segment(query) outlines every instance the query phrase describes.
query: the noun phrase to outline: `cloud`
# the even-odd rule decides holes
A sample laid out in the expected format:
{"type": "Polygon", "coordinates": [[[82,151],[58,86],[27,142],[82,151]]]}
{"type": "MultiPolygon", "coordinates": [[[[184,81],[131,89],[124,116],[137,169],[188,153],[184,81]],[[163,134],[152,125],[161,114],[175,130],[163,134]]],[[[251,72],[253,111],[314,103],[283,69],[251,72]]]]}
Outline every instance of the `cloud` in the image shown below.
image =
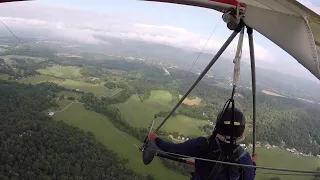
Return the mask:
{"type": "MultiPolygon", "coordinates": [[[[64,38],[82,43],[97,44],[101,43],[108,44],[108,42],[97,37],[109,37],[125,39],[137,40],[168,45],[189,50],[200,51],[206,42],[208,38],[180,27],[169,26],[165,25],[147,24],[140,19],[131,19],[123,18],[121,14],[117,15],[111,14],[104,14],[81,10],[73,8],[60,6],[51,6],[42,4],[38,2],[21,2],[5,4],[0,7],[0,17],[7,25],[13,29],[17,29],[21,28],[36,31],[40,33],[45,33],[52,36],[64,38]]],[[[273,62],[272,58],[267,50],[255,42],[256,59],[267,62],[273,62]]],[[[208,43],[204,51],[210,53],[214,53],[219,49],[226,39],[212,38],[208,43]]],[[[223,55],[232,59],[234,55],[234,50],[231,45],[223,55]]],[[[249,50],[247,46],[248,42],[246,38],[244,41],[245,45],[243,50],[244,58],[248,59],[249,50]]]]}

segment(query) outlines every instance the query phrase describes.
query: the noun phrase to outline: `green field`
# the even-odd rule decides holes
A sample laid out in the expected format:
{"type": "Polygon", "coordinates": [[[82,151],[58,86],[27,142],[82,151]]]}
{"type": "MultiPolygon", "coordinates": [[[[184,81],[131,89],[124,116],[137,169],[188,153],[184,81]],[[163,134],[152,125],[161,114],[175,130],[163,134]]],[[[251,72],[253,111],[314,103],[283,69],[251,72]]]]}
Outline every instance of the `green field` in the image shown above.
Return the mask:
{"type": "Polygon", "coordinates": [[[0,80],[8,80],[8,79],[10,76],[6,74],[0,74],[0,80]]]}
{"type": "Polygon", "coordinates": [[[71,105],[69,104],[73,102],[72,101],[66,100],[60,100],[58,101],[59,107],[56,112],[56,113],[60,113],[58,112],[64,109],[68,106],[71,105]]]}
{"type": "Polygon", "coordinates": [[[23,78],[18,81],[21,83],[25,83],[36,84],[44,82],[55,82],[60,83],[58,82],[63,81],[51,76],[41,75],[37,75],[35,76],[34,76],[23,78]]]}
{"type": "Polygon", "coordinates": [[[15,58],[28,59],[28,61],[27,62],[31,60],[36,63],[36,62],[40,62],[45,60],[48,58],[37,57],[27,56],[12,55],[8,55],[0,57],[4,59],[6,63],[11,65],[13,62],[13,61],[9,59],[13,57],[15,58]]]}
{"type": "Polygon", "coordinates": [[[120,88],[113,88],[115,89],[111,89],[106,92],[103,94],[98,97],[101,97],[115,98],[121,93],[122,89],[120,88]]]}
{"type": "MultiPolygon", "coordinates": [[[[115,107],[119,108],[125,119],[130,124],[135,127],[144,127],[144,128],[148,127],[153,118],[155,114],[159,113],[161,111],[167,111],[171,110],[172,106],[169,102],[173,99],[170,93],[166,91],[152,91],[150,99],[141,102],[138,96],[134,95],[126,102],[114,105],[115,107]]],[[[189,135],[200,135],[202,134],[198,126],[202,126],[207,124],[207,121],[195,119],[182,115],[178,115],[178,116],[170,118],[164,126],[162,130],[169,132],[178,132],[182,134],[189,135]]],[[[155,125],[158,125],[163,118],[162,117],[158,117],[155,125]]]]}
{"type": "MultiPolygon", "coordinates": [[[[271,167],[284,168],[296,169],[309,170],[314,170],[318,167],[320,167],[320,158],[314,157],[309,157],[297,156],[282,149],[275,149],[257,148],[258,158],[257,166],[258,165],[271,167]]],[[[278,177],[282,179],[299,180],[307,180],[312,178],[309,176],[296,176],[280,175],[262,174],[265,173],[287,173],[285,172],[281,172],[262,170],[258,169],[260,170],[257,170],[257,178],[255,179],[262,180],[270,180],[270,178],[274,177],[278,177]]]]}
{"type": "Polygon", "coordinates": [[[59,96],[63,95],[67,97],[72,97],[77,98],[81,97],[82,94],[70,91],[63,91],[59,93],[58,92],[58,96],[59,96]]]}
{"type": "Polygon", "coordinates": [[[158,90],[153,90],[155,91],[151,91],[151,94],[150,99],[162,102],[166,102],[168,103],[172,101],[172,96],[170,92],[166,91],[158,90]]]}
{"type": "MultiPolygon", "coordinates": [[[[177,132],[181,134],[186,135],[192,136],[193,135],[195,136],[206,135],[197,127],[206,125],[209,123],[208,122],[204,120],[200,120],[192,118],[182,115],[178,115],[168,119],[168,121],[163,125],[162,130],[166,131],[167,132],[177,132]]],[[[165,117],[160,117],[156,120],[155,127],[157,127],[164,118],[165,117]]]]}
{"type": "Polygon", "coordinates": [[[109,89],[104,86],[100,84],[92,84],[80,81],[78,81],[67,79],[65,80],[56,78],[51,76],[41,75],[38,75],[30,77],[20,79],[19,82],[26,83],[37,84],[43,82],[52,82],[67,88],[74,89],[78,89],[85,92],[91,92],[98,96],[106,92],[109,89]]]}
{"type": "Polygon", "coordinates": [[[36,70],[40,73],[45,75],[49,75],[58,77],[70,79],[75,78],[81,77],[81,73],[80,72],[81,68],[72,66],[53,66],[55,67],[50,67],[43,69],[36,70]]]}
{"type": "MultiPolygon", "coordinates": [[[[129,140],[129,141],[119,134],[110,126],[111,122],[107,118],[100,114],[101,117],[94,112],[86,110],[82,104],[74,103],[68,108],[64,111],[56,113],[53,117],[57,120],[61,120],[73,126],[78,127],[84,130],[93,132],[97,139],[105,145],[110,149],[117,153],[121,157],[129,160],[129,166],[134,170],[141,173],[152,174],[158,179],[174,180],[179,179],[186,179],[188,178],[169,170],[162,165],[159,159],[156,158],[149,166],[145,166],[142,161],[142,155],[140,151],[131,143],[133,142],[138,145],[141,145],[141,143],[133,137],[126,134],[126,136],[129,140]]],[[[62,101],[57,102],[61,105],[61,110],[69,103],[62,101]]]]}

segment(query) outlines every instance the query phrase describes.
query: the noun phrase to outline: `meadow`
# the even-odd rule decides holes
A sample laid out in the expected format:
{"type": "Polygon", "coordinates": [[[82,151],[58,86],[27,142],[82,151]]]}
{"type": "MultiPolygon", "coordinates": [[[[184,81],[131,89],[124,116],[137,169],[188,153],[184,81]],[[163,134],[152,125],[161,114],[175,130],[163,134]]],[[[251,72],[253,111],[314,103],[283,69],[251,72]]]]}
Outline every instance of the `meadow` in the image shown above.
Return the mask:
{"type": "MultiPolygon", "coordinates": [[[[150,99],[141,102],[138,96],[134,95],[128,100],[126,102],[114,105],[114,106],[118,108],[124,117],[127,122],[136,127],[142,127],[147,128],[152,120],[155,114],[159,113],[161,111],[169,111],[174,106],[170,103],[172,99],[172,95],[167,91],[163,91],[157,90],[159,91],[151,91],[150,99]]],[[[195,119],[182,115],[178,115],[170,118],[168,120],[165,124],[162,129],[167,132],[178,132],[184,135],[201,135],[203,134],[197,126],[203,126],[209,123],[204,120],[195,119]]],[[[158,117],[155,122],[155,127],[160,124],[160,123],[164,117],[158,117]]]]}
{"type": "MultiPolygon", "coordinates": [[[[313,156],[309,157],[298,156],[286,151],[287,150],[281,149],[269,149],[263,147],[257,148],[258,158],[257,165],[272,167],[283,168],[297,169],[308,170],[315,170],[316,168],[320,166],[320,158],[312,157],[313,156]]],[[[279,177],[280,179],[301,180],[309,180],[313,177],[302,175],[304,174],[290,175],[281,175],[270,174],[268,173],[289,174],[291,173],[287,172],[282,172],[263,170],[259,169],[258,171],[257,169],[257,180],[270,180],[270,178],[275,177],[279,177]]]]}
{"type": "MultiPolygon", "coordinates": [[[[183,102],[183,104],[190,106],[196,105],[200,105],[200,104],[202,100],[202,99],[198,97],[190,98],[187,97],[183,102]]],[[[183,97],[181,96],[183,95],[179,95],[179,98],[183,97]]]]}
{"type": "Polygon", "coordinates": [[[19,82],[23,83],[27,83],[36,84],[44,82],[52,82],[67,88],[74,89],[78,89],[85,92],[91,92],[95,94],[97,96],[101,95],[109,90],[108,89],[108,88],[100,84],[95,84],[87,83],[82,81],[78,81],[69,79],[59,79],[52,76],[44,75],[35,75],[37,76],[28,77],[20,79],[19,82]]]}
{"type": "Polygon", "coordinates": [[[56,66],[52,67],[48,67],[44,69],[38,69],[37,71],[42,74],[47,75],[69,79],[71,79],[81,77],[81,73],[80,72],[81,68],[72,66],[56,66]]]}
{"type": "Polygon", "coordinates": [[[0,80],[8,80],[8,79],[10,76],[6,74],[0,74],[0,80]]]}
{"type": "Polygon", "coordinates": [[[15,62],[9,58],[15,58],[26,59],[28,63],[29,62],[31,61],[37,63],[35,62],[40,62],[46,60],[46,58],[38,57],[28,56],[12,55],[8,55],[4,56],[1,56],[1,58],[3,58],[5,60],[6,64],[12,65],[11,64],[15,62]]]}
{"type": "Polygon", "coordinates": [[[115,89],[110,89],[103,94],[98,97],[116,98],[121,92],[123,90],[120,88],[113,88],[115,89]]]}
{"type": "MultiPolygon", "coordinates": [[[[155,176],[158,180],[167,179],[180,179],[178,180],[188,179],[188,178],[170,170],[169,170],[162,165],[159,159],[155,158],[151,164],[147,166],[143,164],[142,159],[142,153],[131,143],[134,143],[139,146],[143,143],[138,141],[138,140],[122,131],[125,136],[120,135],[109,120],[104,116],[100,114],[99,115],[92,111],[86,110],[83,104],[73,103],[72,105],[62,112],[58,112],[53,116],[55,120],[61,120],[65,122],[70,125],[80,128],[86,131],[91,131],[100,142],[107,146],[106,147],[115,152],[121,157],[129,160],[128,166],[134,170],[141,173],[151,174],[155,176]]],[[[64,101],[59,101],[58,104],[61,105],[61,110],[68,104],[64,101]]]]}

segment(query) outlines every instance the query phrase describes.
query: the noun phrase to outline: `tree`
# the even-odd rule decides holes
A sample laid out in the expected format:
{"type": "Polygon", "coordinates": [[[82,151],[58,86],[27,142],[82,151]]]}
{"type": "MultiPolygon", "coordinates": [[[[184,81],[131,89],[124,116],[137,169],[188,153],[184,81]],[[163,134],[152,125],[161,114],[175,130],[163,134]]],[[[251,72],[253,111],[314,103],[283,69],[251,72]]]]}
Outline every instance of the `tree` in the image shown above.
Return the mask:
{"type": "Polygon", "coordinates": [[[107,81],[109,82],[106,82],[104,86],[105,86],[110,89],[113,89],[117,87],[117,83],[116,83],[112,81],[107,81]]]}
{"type": "Polygon", "coordinates": [[[73,97],[67,97],[68,100],[74,101],[76,99],[73,97]]]}
{"type": "MultiPolygon", "coordinates": [[[[72,127],[61,121],[56,121],[47,116],[42,112],[52,107],[55,102],[53,98],[53,91],[59,92],[60,87],[45,83],[36,85],[21,84],[14,82],[0,80],[0,108],[1,114],[0,119],[1,123],[0,130],[0,137],[1,141],[0,146],[1,151],[0,158],[0,179],[118,179],[123,180],[136,179],[147,180],[154,179],[152,176],[139,174],[127,168],[128,161],[122,159],[116,154],[100,143],[95,139],[92,133],[86,133],[78,128],[72,127]]],[[[106,112],[112,117],[117,116],[117,110],[111,108],[106,112]]],[[[89,93],[88,100],[93,97],[89,93]]]]}

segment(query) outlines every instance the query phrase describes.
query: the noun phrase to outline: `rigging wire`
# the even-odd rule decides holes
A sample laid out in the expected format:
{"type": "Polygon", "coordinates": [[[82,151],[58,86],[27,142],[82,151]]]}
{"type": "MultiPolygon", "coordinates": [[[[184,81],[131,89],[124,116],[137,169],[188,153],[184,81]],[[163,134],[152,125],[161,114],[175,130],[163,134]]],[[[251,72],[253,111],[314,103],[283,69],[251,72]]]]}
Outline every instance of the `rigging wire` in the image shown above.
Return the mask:
{"type": "Polygon", "coordinates": [[[256,172],[256,174],[262,174],[271,175],[286,176],[317,176],[320,174],[310,174],[296,173],[278,173],[264,172],[256,172]]]}
{"type": "Polygon", "coordinates": [[[4,22],[0,19],[0,20],[2,23],[11,34],[17,39],[20,43],[21,44],[23,45],[22,41],[16,36],[4,22]]]}
{"type": "MultiPolygon", "coordinates": [[[[217,163],[242,167],[253,168],[268,170],[279,171],[290,172],[301,173],[305,173],[305,175],[319,175],[320,173],[319,171],[302,170],[294,169],[280,168],[276,168],[261,166],[257,166],[249,165],[234,163],[227,162],[214,160],[196,157],[182,155],[180,154],[167,152],[156,149],[149,148],[145,147],[145,149],[148,149],[156,152],[170,154],[176,156],[178,156],[190,159],[195,159],[204,161],[217,163]]],[[[111,123],[105,118],[103,117],[91,108],[88,104],[84,103],[80,98],[79,100],[83,102],[81,103],[85,105],[100,118],[106,123],[117,133],[123,137],[138,150],[139,150],[139,146],[130,140],[124,133],[119,130],[111,123]]],[[[23,46],[22,40],[21,42],[14,33],[5,25],[12,35],[14,35],[19,41],[23,46]]],[[[48,71],[54,75],[54,74],[50,70],[48,71]]],[[[24,95],[20,93],[18,94],[22,95],[24,98],[24,95]]],[[[1,20],[0,21],[4,24],[1,20]]],[[[71,89],[70,92],[72,92],[71,89]]]]}
{"type": "MultiPolygon", "coordinates": [[[[214,33],[218,27],[220,23],[222,18],[220,18],[210,35],[204,45],[201,50],[198,54],[196,59],[194,60],[192,65],[184,77],[184,79],[190,74],[193,68],[197,62],[199,58],[203,52],[205,48],[209,42],[212,37],[214,33]]],[[[169,74],[172,78],[177,84],[178,84],[182,83],[180,82],[172,75],[173,74],[169,72],[169,74]]],[[[195,90],[196,91],[199,93],[199,91],[196,87],[195,90]]],[[[163,68],[165,67],[163,66],[161,62],[162,69],[163,68]]]]}
{"type": "Polygon", "coordinates": [[[192,70],[198,60],[200,56],[203,52],[205,48],[210,40],[212,36],[216,30],[221,21],[222,18],[221,17],[213,30],[210,35],[205,44],[201,50],[198,54],[197,58],[195,60],[189,70],[185,77],[189,76],[188,75],[192,70]]]}
{"type": "Polygon", "coordinates": [[[320,175],[320,171],[308,170],[293,169],[283,168],[276,168],[264,166],[258,166],[242,164],[237,163],[233,163],[221,161],[214,160],[203,158],[188,156],[176,153],[166,152],[159,149],[155,149],[146,147],[144,148],[146,149],[160,153],[163,153],[175,156],[182,157],[188,159],[192,159],[205,161],[210,162],[223,164],[228,165],[243,167],[249,168],[253,168],[267,170],[279,171],[288,172],[304,173],[309,174],[320,175]]]}

